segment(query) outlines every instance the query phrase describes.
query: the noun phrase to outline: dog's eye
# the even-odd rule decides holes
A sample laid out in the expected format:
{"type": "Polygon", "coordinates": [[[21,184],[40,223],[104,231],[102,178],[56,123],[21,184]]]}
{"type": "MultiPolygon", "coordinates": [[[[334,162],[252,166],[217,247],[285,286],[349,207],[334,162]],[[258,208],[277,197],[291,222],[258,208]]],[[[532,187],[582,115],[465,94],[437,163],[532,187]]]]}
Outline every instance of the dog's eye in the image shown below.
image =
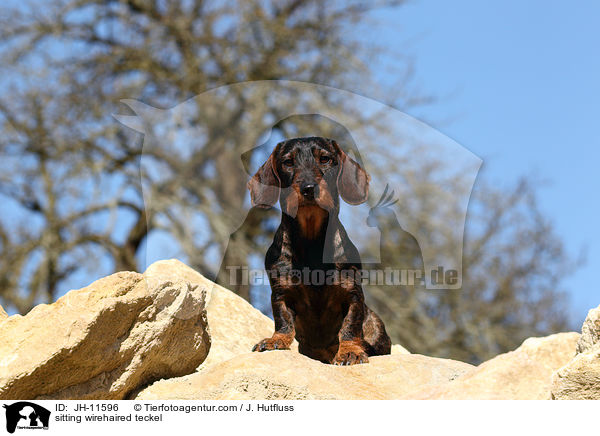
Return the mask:
{"type": "Polygon", "coordinates": [[[291,167],[295,164],[294,163],[293,159],[290,158],[283,161],[283,165],[287,167],[291,167]]]}
{"type": "Polygon", "coordinates": [[[331,162],[331,158],[328,156],[321,156],[319,160],[321,164],[326,164],[330,162],[331,162]]]}

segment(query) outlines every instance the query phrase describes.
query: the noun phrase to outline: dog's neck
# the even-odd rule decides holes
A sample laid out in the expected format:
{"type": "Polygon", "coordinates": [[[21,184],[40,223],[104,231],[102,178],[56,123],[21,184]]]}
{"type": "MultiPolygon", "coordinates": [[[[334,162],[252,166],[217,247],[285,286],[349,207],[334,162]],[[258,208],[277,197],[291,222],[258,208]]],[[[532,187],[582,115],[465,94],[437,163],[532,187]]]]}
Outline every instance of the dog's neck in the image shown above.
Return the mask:
{"type": "Polygon", "coordinates": [[[301,243],[304,241],[309,245],[323,245],[327,232],[329,226],[334,225],[337,217],[337,211],[330,212],[316,205],[302,206],[298,207],[295,218],[284,213],[282,217],[285,226],[300,237],[294,241],[301,243]]]}
{"type": "Polygon", "coordinates": [[[340,227],[343,227],[338,217],[338,210],[337,208],[332,211],[328,211],[313,205],[311,208],[299,207],[295,217],[283,213],[281,226],[292,235],[288,240],[290,251],[294,254],[294,258],[301,264],[308,265],[315,265],[320,264],[326,259],[330,259],[325,262],[330,263],[335,256],[336,245],[334,240],[340,227]]]}
{"type": "Polygon", "coordinates": [[[298,208],[296,218],[295,220],[299,231],[302,236],[308,240],[316,241],[324,238],[327,227],[329,215],[327,211],[316,205],[309,206],[302,206],[298,208]]]}

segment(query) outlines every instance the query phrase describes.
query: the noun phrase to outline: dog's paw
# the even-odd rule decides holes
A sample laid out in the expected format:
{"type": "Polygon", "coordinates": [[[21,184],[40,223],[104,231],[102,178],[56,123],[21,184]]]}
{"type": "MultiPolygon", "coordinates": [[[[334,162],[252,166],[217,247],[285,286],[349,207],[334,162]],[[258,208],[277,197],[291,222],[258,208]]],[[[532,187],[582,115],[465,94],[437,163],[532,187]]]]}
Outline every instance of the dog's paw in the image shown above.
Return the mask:
{"type": "Polygon", "coordinates": [[[261,341],[255,345],[252,349],[253,352],[257,351],[260,352],[272,350],[286,350],[290,348],[283,339],[279,338],[266,338],[261,341]]]}
{"type": "Polygon", "coordinates": [[[334,365],[344,365],[342,366],[358,364],[368,363],[368,354],[360,347],[355,345],[348,347],[340,347],[337,353],[333,359],[331,363],[334,365]]]}

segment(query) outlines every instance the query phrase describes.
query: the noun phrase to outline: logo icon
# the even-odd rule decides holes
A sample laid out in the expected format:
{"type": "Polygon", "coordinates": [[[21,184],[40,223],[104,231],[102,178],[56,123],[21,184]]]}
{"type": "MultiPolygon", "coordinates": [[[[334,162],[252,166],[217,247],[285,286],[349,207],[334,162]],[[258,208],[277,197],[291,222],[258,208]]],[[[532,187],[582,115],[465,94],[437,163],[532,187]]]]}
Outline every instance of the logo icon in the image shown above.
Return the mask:
{"type": "Polygon", "coordinates": [[[344,90],[309,83],[280,80],[267,80],[232,84],[210,90],[168,109],[158,109],[135,100],[122,100],[136,115],[113,115],[124,125],[144,134],[140,171],[145,208],[155,215],[166,209],[170,218],[177,221],[178,233],[172,237],[179,241],[182,253],[190,259],[198,257],[198,246],[211,255],[200,262],[211,277],[230,276],[228,267],[241,269],[246,266],[238,253],[248,250],[245,238],[259,227],[261,213],[252,209],[247,194],[246,183],[273,149],[277,141],[295,136],[319,136],[337,138],[348,155],[372,176],[370,190],[375,196],[368,202],[355,206],[340,204],[340,215],[363,263],[377,269],[381,266],[399,270],[423,270],[426,289],[461,289],[464,231],[470,195],[482,160],[455,141],[422,122],[380,102],[344,90]],[[314,122],[317,115],[337,136],[317,129],[322,125],[314,122]],[[295,128],[288,132],[276,126],[284,125],[290,119],[295,128]],[[344,101],[344,110],[333,103],[344,101]],[[208,227],[208,232],[198,232],[201,227],[208,227]],[[230,250],[239,240],[241,247],[230,250]],[[168,164],[162,164],[163,157],[168,157],[168,164]],[[355,113],[346,108],[359,108],[355,113]],[[204,233],[212,235],[208,242],[204,233]]]}
{"type": "Polygon", "coordinates": [[[48,429],[50,416],[51,412],[45,408],[32,402],[21,401],[8,405],[4,405],[6,416],[6,428],[9,433],[14,433],[16,429],[48,429]]]}

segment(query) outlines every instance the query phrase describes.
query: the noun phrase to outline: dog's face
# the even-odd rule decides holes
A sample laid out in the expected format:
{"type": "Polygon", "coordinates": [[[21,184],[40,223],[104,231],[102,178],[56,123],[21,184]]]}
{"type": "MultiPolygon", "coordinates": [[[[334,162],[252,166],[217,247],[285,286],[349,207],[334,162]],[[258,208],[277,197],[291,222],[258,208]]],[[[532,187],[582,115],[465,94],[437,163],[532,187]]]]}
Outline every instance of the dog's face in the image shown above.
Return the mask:
{"type": "Polygon", "coordinates": [[[350,204],[359,204],[365,202],[368,195],[369,175],[343,151],[334,140],[318,137],[292,139],[279,143],[269,158],[261,167],[248,183],[253,206],[270,207],[280,200],[283,212],[294,217],[300,208],[312,208],[316,206],[328,212],[337,211],[339,207],[339,195],[350,204]]]}

